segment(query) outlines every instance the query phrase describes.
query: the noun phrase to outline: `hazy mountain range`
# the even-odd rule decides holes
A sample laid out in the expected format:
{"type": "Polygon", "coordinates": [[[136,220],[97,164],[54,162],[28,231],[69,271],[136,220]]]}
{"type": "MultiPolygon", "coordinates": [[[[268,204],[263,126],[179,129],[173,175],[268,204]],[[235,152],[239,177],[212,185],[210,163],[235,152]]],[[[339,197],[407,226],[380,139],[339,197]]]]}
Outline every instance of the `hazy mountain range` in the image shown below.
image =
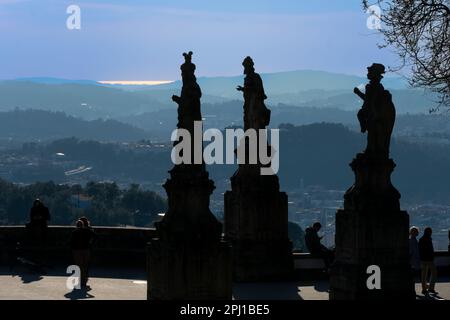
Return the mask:
{"type": "Polygon", "coordinates": [[[152,136],[151,132],[111,119],[107,120],[93,120],[89,121],[69,116],[62,112],[55,112],[40,110],[16,110],[7,112],[0,112],[0,141],[10,141],[15,144],[24,142],[54,140],[74,136],[83,139],[91,139],[101,141],[136,141],[142,139],[148,139],[152,136]]]}
{"type": "MultiPolygon", "coordinates": [[[[106,85],[90,80],[74,80],[35,77],[0,81],[0,133],[3,146],[25,141],[48,140],[73,136],[104,141],[134,141],[145,138],[161,141],[168,141],[177,121],[177,105],[171,101],[171,95],[180,93],[181,81],[152,86],[116,85],[106,85]]],[[[271,127],[276,127],[284,123],[301,125],[319,122],[342,123],[357,130],[356,110],[361,106],[362,102],[352,91],[355,86],[362,86],[367,81],[362,77],[316,71],[295,71],[269,74],[262,74],[266,92],[269,98],[267,103],[272,111],[271,127]]],[[[223,128],[242,125],[243,102],[240,93],[235,90],[236,85],[243,83],[243,75],[233,77],[202,77],[198,79],[203,91],[202,110],[205,128],[223,128]]],[[[385,78],[384,83],[392,92],[399,117],[395,132],[405,132],[420,136],[427,132],[438,132],[448,135],[450,128],[443,123],[439,123],[439,130],[435,130],[434,125],[441,119],[421,117],[401,122],[402,114],[418,114],[427,113],[430,108],[434,107],[433,98],[422,91],[408,88],[407,84],[402,78],[385,78]]],[[[442,141],[449,142],[449,137],[445,136],[442,141]]]]}
{"type": "MultiPolygon", "coordinates": [[[[63,111],[70,115],[81,117],[90,120],[100,118],[121,118],[139,115],[160,110],[176,110],[176,106],[171,100],[172,94],[179,94],[182,82],[178,80],[173,83],[151,86],[117,85],[106,85],[90,80],[72,80],[52,78],[24,78],[14,80],[0,81],[0,112],[19,108],[25,109],[29,108],[56,111],[63,111]]],[[[358,86],[363,87],[367,80],[363,77],[316,71],[298,71],[262,74],[269,106],[274,109],[281,103],[299,107],[324,108],[334,108],[344,110],[355,110],[361,106],[361,102],[358,97],[353,94],[353,87],[358,86]]],[[[408,88],[407,82],[403,79],[387,77],[383,82],[386,88],[390,89],[393,94],[398,113],[418,113],[425,112],[436,106],[432,95],[426,94],[421,90],[408,88]]],[[[243,75],[233,77],[199,77],[198,80],[203,92],[202,102],[211,104],[227,102],[233,100],[242,100],[242,95],[234,88],[243,82],[243,75]]]]}
{"type": "MultiPolygon", "coordinates": [[[[318,89],[323,90],[346,90],[367,82],[366,78],[357,76],[309,70],[294,71],[271,73],[260,73],[261,77],[268,92],[272,94],[281,94],[291,92],[305,91],[318,89]]],[[[236,85],[241,83],[244,75],[240,76],[224,77],[199,77],[197,80],[202,89],[209,94],[226,97],[234,94],[236,85]]],[[[395,78],[392,77],[384,79],[385,87],[393,89],[403,89],[407,88],[407,82],[401,78],[395,78]]],[[[171,83],[152,86],[155,89],[181,88],[181,79],[171,83]]]]}
{"type": "MultiPolygon", "coordinates": [[[[125,116],[114,119],[107,119],[85,120],[81,118],[68,115],[63,112],[27,109],[27,110],[16,109],[11,111],[0,112],[0,147],[13,147],[28,141],[46,141],[70,137],[103,141],[137,141],[143,139],[162,142],[167,142],[176,126],[177,118],[177,113],[175,109],[164,109],[137,115],[125,116]]],[[[432,115],[424,114],[398,114],[393,135],[416,142],[450,144],[450,123],[447,115],[436,114],[432,115]]],[[[299,107],[281,104],[272,109],[271,127],[276,128],[282,124],[302,125],[325,122],[343,124],[357,132],[359,128],[355,112],[332,108],[325,108],[299,107]]],[[[242,126],[242,101],[234,100],[228,102],[212,104],[203,104],[202,108],[205,129],[242,126]]]]}

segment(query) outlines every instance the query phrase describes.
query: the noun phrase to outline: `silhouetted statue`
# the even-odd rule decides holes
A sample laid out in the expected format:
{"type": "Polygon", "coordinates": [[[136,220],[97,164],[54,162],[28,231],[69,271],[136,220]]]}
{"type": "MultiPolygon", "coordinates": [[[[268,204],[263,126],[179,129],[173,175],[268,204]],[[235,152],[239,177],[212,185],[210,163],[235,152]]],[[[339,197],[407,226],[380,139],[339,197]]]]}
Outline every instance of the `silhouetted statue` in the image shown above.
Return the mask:
{"type": "Polygon", "coordinates": [[[383,65],[374,63],[368,69],[367,78],[371,81],[366,86],[365,95],[357,88],[353,89],[355,93],[365,101],[358,114],[362,132],[368,132],[366,151],[357,154],[350,165],[355,175],[354,183],[344,194],[344,208],[337,211],[335,221],[336,231],[335,238],[336,258],[331,266],[330,283],[330,300],[380,300],[415,299],[414,282],[412,281],[409,251],[409,216],[406,211],[401,210],[400,201],[401,195],[391,182],[391,175],[396,165],[389,157],[389,146],[395,120],[395,108],[392,102],[392,95],[380,84],[386,69],[383,65]],[[376,266],[382,273],[379,289],[375,290],[368,285],[368,266],[376,266]]]}
{"type": "Polygon", "coordinates": [[[251,57],[247,56],[244,60],[242,64],[244,67],[244,73],[246,76],[244,82],[244,87],[240,86],[236,87],[238,91],[243,91],[244,101],[244,130],[251,129],[264,129],[270,122],[270,110],[265,106],[264,101],[267,97],[265,93],[262,80],[259,74],[255,73],[254,63],[251,57]]]}
{"type": "Polygon", "coordinates": [[[193,138],[194,121],[201,121],[202,119],[200,107],[200,100],[202,93],[200,88],[196,81],[195,72],[196,66],[192,62],[192,54],[191,50],[189,53],[183,53],[185,63],[181,65],[180,70],[181,68],[182,82],[183,84],[180,96],[173,95],[172,100],[178,104],[178,121],[177,128],[187,129],[193,138]]]}
{"type": "MultiPolygon", "coordinates": [[[[171,177],[162,185],[167,192],[168,208],[163,218],[155,224],[157,237],[152,238],[149,244],[147,260],[148,279],[147,294],[148,299],[178,300],[183,299],[193,300],[216,299],[224,300],[232,298],[231,247],[222,237],[222,225],[213,214],[209,207],[211,194],[215,188],[214,182],[210,179],[203,160],[203,153],[200,154],[200,163],[193,161],[195,148],[194,134],[203,135],[201,126],[195,128],[200,132],[194,132],[194,121],[202,121],[201,110],[201,90],[194,75],[196,67],[192,62],[192,52],[183,53],[185,61],[181,66],[182,80],[183,84],[180,96],[172,95],[172,100],[178,104],[178,121],[177,128],[188,130],[191,136],[191,163],[184,162],[177,164],[169,171],[171,177]]],[[[179,133],[179,139],[188,139],[186,135],[179,133]]],[[[173,144],[184,142],[182,140],[173,144]]]]}
{"type": "Polygon", "coordinates": [[[265,105],[264,101],[267,97],[264,90],[263,82],[259,74],[255,73],[253,58],[247,56],[242,63],[245,75],[244,86],[237,86],[237,90],[243,92],[244,102],[244,130],[256,130],[257,143],[244,137],[239,141],[237,151],[239,167],[231,178],[231,191],[227,191],[224,196],[224,208],[225,236],[232,244],[234,277],[235,281],[263,281],[269,279],[285,279],[291,276],[293,269],[292,244],[288,236],[288,200],[286,192],[280,192],[279,178],[276,174],[267,175],[261,174],[261,168],[270,166],[270,164],[263,164],[259,156],[261,151],[270,157],[275,149],[267,143],[267,134],[263,131],[269,125],[271,112],[265,105]],[[257,154],[257,162],[250,162],[253,151],[257,154]],[[260,150],[261,146],[267,147],[267,150],[260,150]],[[243,160],[239,158],[240,154],[245,156],[243,160]]]}
{"type": "Polygon", "coordinates": [[[366,86],[365,94],[361,92],[357,87],[353,91],[365,102],[358,113],[358,119],[363,133],[367,131],[368,133],[367,145],[365,154],[374,157],[389,158],[389,149],[391,136],[395,121],[396,114],[394,105],[392,101],[392,97],[389,91],[385,90],[381,82],[382,76],[385,72],[385,67],[381,64],[374,63],[368,69],[367,78],[371,81],[366,86]]]}

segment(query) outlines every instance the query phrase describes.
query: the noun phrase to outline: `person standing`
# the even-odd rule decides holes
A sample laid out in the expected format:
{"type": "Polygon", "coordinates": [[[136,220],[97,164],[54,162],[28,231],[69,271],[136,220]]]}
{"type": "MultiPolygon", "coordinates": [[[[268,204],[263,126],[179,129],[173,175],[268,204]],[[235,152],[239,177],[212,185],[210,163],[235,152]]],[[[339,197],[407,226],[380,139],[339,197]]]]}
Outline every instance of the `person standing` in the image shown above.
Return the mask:
{"type": "Polygon", "coordinates": [[[419,230],[417,227],[413,226],[410,228],[409,247],[409,256],[411,271],[411,281],[412,291],[415,292],[415,289],[416,277],[420,268],[420,256],[418,242],[417,237],[419,234],[419,230]]]}
{"type": "Polygon", "coordinates": [[[434,249],[432,241],[432,229],[429,227],[425,228],[423,236],[419,239],[419,251],[421,263],[421,270],[422,294],[429,294],[427,293],[438,294],[435,290],[435,284],[437,277],[437,272],[436,267],[434,261],[434,249]],[[427,283],[429,272],[430,274],[430,279],[429,286],[427,283]]]}
{"type": "Polygon", "coordinates": [[[92,228],[86,227],[82,220],[78,220],[76,223],[76,228],[71,235],[70,244],[75,264],[80,268],[80,283],[82,288],[87,288],[88,274],[89,265],[90,257],[90,249],[95,238],[95,234],[92,228]]]}
{"type": "Polygon", "coordinates": [[[420,270],[420,258],[419,247],[417,237],[419,234],[419,229],[414,226],[410,228],[409,247],[409,251],[410,263],[412,270],[413,274],[419,270],[420,270]]]}

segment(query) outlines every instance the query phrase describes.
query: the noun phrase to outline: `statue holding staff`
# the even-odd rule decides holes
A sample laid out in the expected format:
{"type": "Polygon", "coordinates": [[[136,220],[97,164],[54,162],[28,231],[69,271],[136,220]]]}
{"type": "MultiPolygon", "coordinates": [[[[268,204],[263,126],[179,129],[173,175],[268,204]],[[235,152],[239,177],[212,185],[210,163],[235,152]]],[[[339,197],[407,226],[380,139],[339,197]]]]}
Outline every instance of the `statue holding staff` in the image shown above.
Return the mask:
{"type": "Polygon", "coordinates": [[[381,81],[385,72],[385,67],[381,64],[374,63],[368,69],[367,77],[370,81],[366,86],[365,93],[363,93],[356,87],[353,92],[358,95],[364,102],[358,113],[358,117],[362,133],[368,132],[367,145],[365,152],[366,155],[377,158],[389,158],[389,152],[390,142],[396,116],[395,107],[392,101],[392,96],[389,91],[384,89],[381,81]]]}

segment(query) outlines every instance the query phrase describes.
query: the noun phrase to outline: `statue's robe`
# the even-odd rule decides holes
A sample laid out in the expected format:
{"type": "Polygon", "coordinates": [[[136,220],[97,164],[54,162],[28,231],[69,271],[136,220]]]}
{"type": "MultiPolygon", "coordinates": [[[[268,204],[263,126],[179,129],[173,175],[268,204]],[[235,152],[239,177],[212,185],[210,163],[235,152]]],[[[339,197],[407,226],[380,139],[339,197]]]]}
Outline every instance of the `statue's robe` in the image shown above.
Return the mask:
{"type": "Polygon", "coordinates": [[[264,101],[267,97],[264,91],[263,83],[260,75],[256,73],[252,73],[247,75],[244,81],[244,130],[253,129],[257,130],[266,128],[270,122],[270,111],[265,105],[264,101]]]}
{"type": "Polygon", "coordinates": [[[368,132],[367,147],[365,153],[371,156],[378,157],[389,158],[389,153],[390,141],[395,121],[396,114],[394,105],[392,101],[392,97],[389,91],[385,90],[381,83],[366,84],[366,91],[364,104],[358,114],[358,118],[361,123],[361,128],[366,128],[368,132]]]}

